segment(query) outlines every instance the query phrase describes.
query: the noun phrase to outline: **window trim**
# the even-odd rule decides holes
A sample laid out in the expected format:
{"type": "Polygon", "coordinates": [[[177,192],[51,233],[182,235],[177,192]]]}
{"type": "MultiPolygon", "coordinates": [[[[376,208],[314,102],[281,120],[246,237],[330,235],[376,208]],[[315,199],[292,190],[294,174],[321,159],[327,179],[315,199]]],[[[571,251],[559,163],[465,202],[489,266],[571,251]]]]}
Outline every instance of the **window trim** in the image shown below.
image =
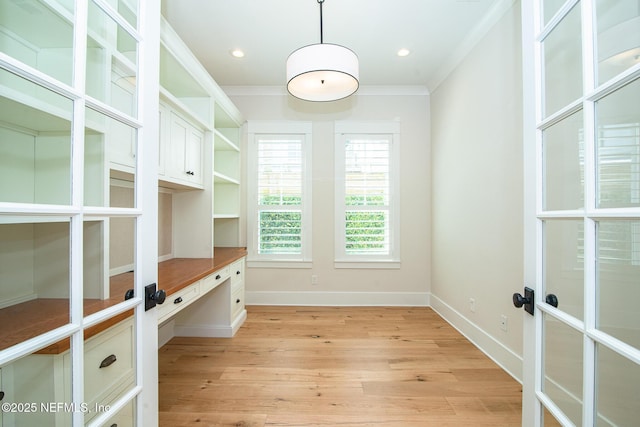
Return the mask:
{"type": "Polygon", "coordinates": [[[312,123],[307,121],[247,121],[247,128],[248,141],[247,158],[247,267],[273,268],[312,268],[312,172],[312,123]],[[258,152],[257,145],[259,136],[264,134],[279,135],[301,135],[303,139],[302,148],[302,202],[301,207],[302,213],[301,236],[302,243],[301,254],[297,255],[281,254],[258,254],[258,231],[255,220],[258,214],[257,194],[258,182],[258,152]]]}
{"type": "Polygon", "coordinates": [[[334,219],[335,227],[335,237],[334,268],[389,269],[397,269],[401,267],[400,247],[400,121],[377,121],[373,122],[353,121],[335,121],[335,215],[334,219]],[[345,199],[345,146],[345,135],[390,135],[391,139],[389,157],[390,167],[389,202],[388,209],[390,217],[389,226],[389,233],[390,253],[386,255],[361,255],[347,254],[345,250],[345,227],[343,219],[346,210],[345,199]]]}

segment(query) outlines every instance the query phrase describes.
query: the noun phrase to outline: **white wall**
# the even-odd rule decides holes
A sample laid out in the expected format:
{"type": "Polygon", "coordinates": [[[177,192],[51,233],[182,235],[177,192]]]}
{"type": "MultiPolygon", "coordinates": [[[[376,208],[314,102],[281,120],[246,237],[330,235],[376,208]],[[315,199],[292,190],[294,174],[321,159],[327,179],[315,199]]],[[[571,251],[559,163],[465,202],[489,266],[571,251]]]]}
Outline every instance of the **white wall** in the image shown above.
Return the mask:
{"type": "Polygon", "coordinates": [[[514,308],[510,299],[514,292],[523,292],[523,211],[522,86],[520,6],[516,3],[431,94],[432,180],[432,306],[449,321],[515,377],[521,379],[522,331],[523,310],[514,308]],[[507,316],[507,332],[500,328],[501,314],[507,316]],[[475,311],[471,310],[470,299],[475,300],[475,311]]]}
{"type": "Polygon", "coordinates": [[[224,88],[247,120],[299,120],[313,122],[312,178],[313,234],[312,238],[313,266],[308,269],[248,268],[246,276],[246,300],[247,304],[406,305],[423,306],[428,304],[430,287],[430,226],[431,222],[430,187],[429,97],[425,89],[413,88],[395,88],[361,88],[356,95],[342,101],[327,103],[311,103],[297,100],[280,90],[265,88],[266,93],[260,93],[260,89],[224,88]],[[384,270],[334,269],[334,124],[335,120],[399,120],[401,127],[401,265],[400,269],[384,270]],[[311,275],[318,275],[318,285],[311,285],[311,275]]]}

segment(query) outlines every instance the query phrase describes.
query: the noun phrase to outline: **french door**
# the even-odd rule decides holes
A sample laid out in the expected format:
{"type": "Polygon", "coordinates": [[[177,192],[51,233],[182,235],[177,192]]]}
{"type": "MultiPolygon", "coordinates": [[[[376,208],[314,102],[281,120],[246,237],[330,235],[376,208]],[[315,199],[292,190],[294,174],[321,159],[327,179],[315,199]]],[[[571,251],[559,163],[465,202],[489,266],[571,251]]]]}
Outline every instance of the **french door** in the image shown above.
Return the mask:
{"type": "Polygon", "coordinates": [[[0,325],[0,426],[39,426],[157,425],[157,310],[145,311],[144,286],[157,281],[158,56],[159,50],[160,1],[138,0],[0,0],[0,325]]]}
{"type": "Polygon", "coordinates": [[[525,284],[535,291],[533,316],[525,315],[523,425],[634,426],[640,421],[640,199],[640,2],[632,0],[522,0],[525,103],[525,179],[528,198],[525,237],[525,284]]]}

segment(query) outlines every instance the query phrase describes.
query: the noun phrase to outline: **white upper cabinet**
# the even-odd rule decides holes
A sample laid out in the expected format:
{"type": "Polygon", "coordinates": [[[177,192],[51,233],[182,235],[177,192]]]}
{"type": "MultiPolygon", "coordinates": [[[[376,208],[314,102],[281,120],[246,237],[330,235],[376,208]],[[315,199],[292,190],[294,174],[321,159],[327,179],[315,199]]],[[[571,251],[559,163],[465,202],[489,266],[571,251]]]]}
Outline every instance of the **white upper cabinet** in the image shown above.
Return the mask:
{"type": "Polygon", "coordinates": [[[170,112],[169,131],[169,139],[166,143],[165,153],[167,160],[165,165],[166,169],[164,179],[183,184],[199,188],[203,187],[204,180],[203,171],[203,140],[204,136],[203,132],[182,118],[174,112],[170,112]]]}

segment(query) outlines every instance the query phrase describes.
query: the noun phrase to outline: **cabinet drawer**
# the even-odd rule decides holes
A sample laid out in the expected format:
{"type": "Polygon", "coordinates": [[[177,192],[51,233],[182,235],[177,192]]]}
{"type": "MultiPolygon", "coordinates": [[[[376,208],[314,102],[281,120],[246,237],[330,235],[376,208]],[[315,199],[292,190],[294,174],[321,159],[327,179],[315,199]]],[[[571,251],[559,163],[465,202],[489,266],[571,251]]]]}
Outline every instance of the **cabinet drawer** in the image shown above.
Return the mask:
{"type": "Polygon", "coordinates": [[[234,262],[231,266],[231,283],[234,284],[239,283],[244,281],[245,258],[243,258],[234,262]]]}
{"type": "Polygon", "coordinates": [[[104,424],[105,427],[109,426],[112,427],[133,427],[135,424],[134,416],[135,412],[133,403],[136,401],[132,401],[121,409],[117,414],[104,424]]]}
{"type": "MultiPolygon", "coordinates": [[[[115,398],[114,393],[123,387],[134,382],[134,363],[135,365],[133,319],[130,318],[94,337],[85,342],[84,369],[84,378],[85,400],[92,409],[95,404],[108,405],[115,398]]],[[[64,355],[66,367],[70,368],[70,352],[64,355]]]]}
{"type": "Polygon", "coordinates": [[[158,322],[161,323],[197,299],[200,293],[200,282],[197,282],[175,293],[168,296],[163,304],[159,306],[158,322]]]}
{"type": "Polygon", "coordinates": [[[230,270],[229,266],[217,271],[203,279],[201,284],[202,288],[202,294],[203,294],[213,289],[219,285],[228,278],[230,274],[230,270]]]}
{"type": "Polygon", "coordinates": [[[244,286],[242,285],[232,291],[231,304],[231,320],[233,321],[240,313],[244,308],[244,286]]]}

